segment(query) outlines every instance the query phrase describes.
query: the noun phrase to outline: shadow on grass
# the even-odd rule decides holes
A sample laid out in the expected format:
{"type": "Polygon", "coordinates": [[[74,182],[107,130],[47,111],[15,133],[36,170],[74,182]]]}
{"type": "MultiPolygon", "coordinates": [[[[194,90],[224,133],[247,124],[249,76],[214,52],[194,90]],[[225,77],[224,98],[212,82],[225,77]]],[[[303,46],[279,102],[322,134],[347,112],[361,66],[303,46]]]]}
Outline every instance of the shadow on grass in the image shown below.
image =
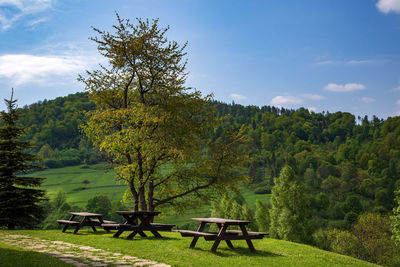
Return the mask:
{"type": "Polygon", "coordinates": [[[10,249],[6,248],[0,248],[0,266],[9,267],[13,267],[17,266],[22,267],[32,267],[51,266],[56,267],[63,266],[70,266],[70,265],[48,255],[42,253],[31,251],[10,249]]]}
{"type": "Polygon", "coordinates": [[[127,239],[126,236],[118,237],[118,238],[130,241],[150,240],[159,241],[165,241],[180,240],[179,238],[169,237],[164,237],[164,236],[161,238],[153,236],[149,236],[149,235],[146,237],[136,236],[132,239],[127,239]]]}
{"type": "Polygon", "coordinates": [[[258,250],[254,251],[250,251],[249,248],[241,247],[237,247],[233,249],[227,248],[218,248],[216,252],[213,252],[209,250],[194,248],[194,250],[203,251],[207,251],[212,254],[221,257],[227,257],[225,258],[241,256],[258,257],[285,257],[282,255],[273,253],[266,251],[258,250]]]}

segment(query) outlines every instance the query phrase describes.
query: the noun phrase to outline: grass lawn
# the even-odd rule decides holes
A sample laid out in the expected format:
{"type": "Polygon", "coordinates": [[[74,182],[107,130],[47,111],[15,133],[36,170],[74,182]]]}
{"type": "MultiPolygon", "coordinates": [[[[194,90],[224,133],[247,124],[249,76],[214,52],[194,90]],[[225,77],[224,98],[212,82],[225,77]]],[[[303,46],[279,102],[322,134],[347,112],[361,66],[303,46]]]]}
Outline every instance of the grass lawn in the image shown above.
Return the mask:
{"type": "Polygon", "coordinates": [[[60,267],[71,267],[71,265],[49,255],[37,252],[26,250],[12,246],[9,246],[1,243],[0,239],[0,266],[5,267],[16,267],[14,266],[23,267],[41,267],[45,266],[60,267]]]}
{"type": "MultiPolygon", "coordinates": [[[[69,233],[63,233],[59,230],[32,230],[2,231],[9,233],[27,235],[44,239],[63,241],[93,247],[140,258],[178,266],[314,266],[375,266],[375,265],[353,258],[321,250],[311,246],[284,241],[267,238],[253,241],[254,245],[257,250],[256,252],[250,252],[245,241],[233,241],[234,249],[229,249],[225,243],[221,243],[216,253],[209,252],[212,245],[212,241],[206,241],[200,237],[195,249],[189,249],[191,238],[184,238],[176,233],[161,233],[166,238],[160,239],[149,237],[148,238],[136,237],[132,240],[126,240],[125,238],[113,238],[111,234],[101,230],[96,233],[84,228],[76,235],[69,233]]],[[[124,233],[123,237],[128,234],[124,233]]]]}
{"type": "MultiPolygon", "coordinates": [[[[67,194],[67,200],[69,203],[84,207],[89,199],[95,196],[103,194],[107,195],[112,200],[121,200],[124,192],[128,187],[124,184],[118,184],[115,179],[115,174],[114,170],[105,171],[103,164],[91,165],[90,168],[82,168],[79,166],[74,166],[61,168],[47,169],[27,176],[46,177],[42,187],[45,191],[46,189],[50,198],[54,196],[58,189],[63,189],[67,194]]],[[[209,217],[211,205],[204,205],[188,211],[182,215],[169,214],[162,218],[157,218],[157,221],[166,223],[175,224],[179,227],[192,222],[189,218],[198,217],[209,217]]],[[[242,188],[241,192],[249,206],[254,209],[257,198],[264,202],[269,201],[270,195],[260,195],[253,193],[250,189],[242,188]]]]}

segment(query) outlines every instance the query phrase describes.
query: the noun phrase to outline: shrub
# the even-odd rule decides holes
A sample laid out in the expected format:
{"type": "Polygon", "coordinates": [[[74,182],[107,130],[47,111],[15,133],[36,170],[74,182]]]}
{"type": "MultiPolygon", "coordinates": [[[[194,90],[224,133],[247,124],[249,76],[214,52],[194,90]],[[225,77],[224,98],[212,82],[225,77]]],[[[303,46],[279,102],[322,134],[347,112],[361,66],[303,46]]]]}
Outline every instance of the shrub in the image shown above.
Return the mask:
{"type": "Polygon", "coordinates": [[[358,237],[354,236],[351,232],[335,229],[328,231],[327,235],[327,239],[329,244],[330,250],[337,253],[354,257],[360,258],[361,254],[360,249],[360,243],[357,238],[358,237]]]}
{"type": "Polygon", "coordinates": [[[385,264],[388,260],[394,256],[394,243],[391,239],[391,231],[390,222],[388,218],[379,214],[367,213],[360,216],[358,223],[353,226],[352,233],[356,236],[360,243],[362,247],[362,259],[363,259],[380,264],[385,264]]]}

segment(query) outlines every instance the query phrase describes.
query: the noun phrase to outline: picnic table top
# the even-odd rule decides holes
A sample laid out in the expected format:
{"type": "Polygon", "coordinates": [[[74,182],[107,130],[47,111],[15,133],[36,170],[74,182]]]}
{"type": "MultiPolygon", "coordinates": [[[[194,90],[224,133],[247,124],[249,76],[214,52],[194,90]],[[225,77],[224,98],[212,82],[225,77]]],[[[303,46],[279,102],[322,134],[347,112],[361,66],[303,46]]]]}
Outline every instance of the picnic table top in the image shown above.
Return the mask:
{"type": "Polygon", "coordinates": [[[208,223],[218,223],[223,224],[240,225],[246,225],[250,223],[249,221],[239,220],[228,219],[220,218],[190,218],[193,220],[208,223]]]}
{"type": "Polygon", "coordinates": [[[86,212],[70,212],[70,214],[78,216],[87,217],[101,217],[104,215],[102,214],[98,214],[86,212]]]}
{"type": "Polygon", "coordinates": [[[162,212],[156,211],[136,211],[131,210],[127,211],[116,211],[117,214],[124,215],[154,215],[154,216],[159,214],[162,212]]]}

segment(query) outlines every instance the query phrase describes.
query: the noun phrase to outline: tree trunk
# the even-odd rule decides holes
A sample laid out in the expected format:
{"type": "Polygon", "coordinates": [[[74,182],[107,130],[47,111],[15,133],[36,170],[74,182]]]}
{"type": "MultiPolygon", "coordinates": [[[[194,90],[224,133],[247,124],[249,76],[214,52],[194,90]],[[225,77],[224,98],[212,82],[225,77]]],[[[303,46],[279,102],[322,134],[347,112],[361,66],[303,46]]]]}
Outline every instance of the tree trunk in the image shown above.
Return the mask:
{"type": "Polygon", "coordinates": [[[147,206],[145,194],[145,188],[143,184],[142,183],[139,187],[139,199],[140,209],[141,211],[145,211],[147,210],[147,206]]]}
{"type": "Polygon", "coordinates": [[[134,180],[130,180],[132,181],[129,181],[129,185],[132,195],[134,199],[134,211],[139,211],[139,196],[135,188],[134,184],[134,180]]]}
{"type": "Polygon", "coordinates": [[[150,181],[149,183],[148,196],[148,200],[147,198],[148,203],[148,207],[149,211],[154,211],[153,200],[154,189],[154,185],[153,181],[150,181]]]}

